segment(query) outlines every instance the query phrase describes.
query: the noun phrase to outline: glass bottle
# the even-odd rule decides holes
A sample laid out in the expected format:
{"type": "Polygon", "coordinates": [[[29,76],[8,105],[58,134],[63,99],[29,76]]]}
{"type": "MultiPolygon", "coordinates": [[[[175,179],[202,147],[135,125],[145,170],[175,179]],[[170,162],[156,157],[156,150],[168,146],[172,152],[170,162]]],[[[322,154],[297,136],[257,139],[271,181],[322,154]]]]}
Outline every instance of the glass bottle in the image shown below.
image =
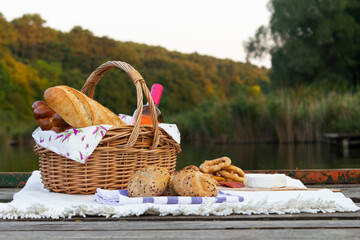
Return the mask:
{"type": "MultiPolygon", "coordinates": [[[[158,123],[162,123],[163,121],[163,117],[161,112],[158,107],[159,105],[163,90],[163,86],[157,83],[152,85],[150,93],[155,105],[158,123]]],[[[152,125],[152,121],[150,107],[148,102],[147,104],[143,106],[143,109],[141,117],[141,121],[140,125],[152,125]]],[[[136,111],[135,109],[133,116],[133,118],[131,124],[134,125],[136,120],[137,109],[136,111]]]]}

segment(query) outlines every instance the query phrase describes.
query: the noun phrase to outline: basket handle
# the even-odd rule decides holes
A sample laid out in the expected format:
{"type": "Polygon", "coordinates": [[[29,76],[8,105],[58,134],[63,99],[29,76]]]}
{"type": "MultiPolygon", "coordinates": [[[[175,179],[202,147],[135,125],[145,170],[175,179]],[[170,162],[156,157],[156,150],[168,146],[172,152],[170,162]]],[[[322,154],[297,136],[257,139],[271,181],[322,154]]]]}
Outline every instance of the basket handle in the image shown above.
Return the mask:
{"type": "MultiPolygon", "coordinates": [[[[153,126],[153,130],[154,136],[153,143],[150,149],[155,149],[158,145],[160,136],[159,133],[159,129],[157,121],[157,116],[155,106],[149,90],[146,85],[145,81],[138,71],[129,64],[125,62],[119,61],[109,61],[99,66],[90,76],[89,76],[81,90],[81,92],[85,94],[89,89],[88,96],[93,99],[95,88],[101,78],[106,72],[115,67],[119,68],[123,70],[129,75],[133,82],[136,88],[137,92],[137,113],[142,113],[143,107],[143,91],[150,106],[150,109],[153,126]]],[[[137,114],[135,124],[127,143],[118,147],[125,148],[131,148],[136,142],[139,135],[140,130],[141,114],[137,114]]]]}

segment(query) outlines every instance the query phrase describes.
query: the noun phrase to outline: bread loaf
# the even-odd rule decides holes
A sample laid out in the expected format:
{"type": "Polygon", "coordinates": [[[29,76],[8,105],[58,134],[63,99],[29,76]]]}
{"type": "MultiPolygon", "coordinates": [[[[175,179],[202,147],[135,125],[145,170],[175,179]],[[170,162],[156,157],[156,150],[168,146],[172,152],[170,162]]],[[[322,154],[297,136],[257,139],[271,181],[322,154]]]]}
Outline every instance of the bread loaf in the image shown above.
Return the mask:
{"type": "Polygon", "coordinates": [[[51,130],[56,132],[57,133],[64,131],[70,128],[71,126],[64,121],[59,115],[42,101],[35,101],[32,106],[34,117],[42,130],[51,130]]]}
{"type": "Polygon", "coordinates": [[[57,113],[69,124],[73,127],[79,128],[103,124],[116,125],[114,126],[125,125],[125,123],[116,115],[108,109],[96,101],[88,97],[84,94],[70,87],[66,86],[56,86],[47,89],[44,94],[44,98],[49,107],[53,109],[57,113]]]}
{"type": "Polygon", "coordinates": [[[128,189],[128,193],[130,197],[144,197],[159,196],[164,193],[168,186],[170,178],[170,174],[166,168],[153,166],[150,166],[142,170],[137,171],[130,177],[127,188],[128,189]]]}
{"type": "Polygon", "coordinates": [[[180,196],[170,187],[170,183],[167,188],[161,196],[180,196]]]}
{"type": "Polygon", "coordinates": [[[195,169],[186,169],[179,172],[177,172],[171,175],[170,186],[177,194],[181,196],[204,197],[213,197],[218,195],[217,182],[210,174],[203,173],[195,169]]]}

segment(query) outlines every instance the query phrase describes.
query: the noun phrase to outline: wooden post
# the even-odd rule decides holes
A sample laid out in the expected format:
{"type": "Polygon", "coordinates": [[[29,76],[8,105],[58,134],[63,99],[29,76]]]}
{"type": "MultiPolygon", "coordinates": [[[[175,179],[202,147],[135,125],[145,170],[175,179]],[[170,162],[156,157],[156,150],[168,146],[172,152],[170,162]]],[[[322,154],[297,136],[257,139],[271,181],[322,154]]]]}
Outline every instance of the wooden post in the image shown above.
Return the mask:
{"type": "Polygon", "coordinates": [[[342,146],[343,154],[344,158],[348,158],[349,156],[349,139],[347,138],[343,138],[342,142],[342,146]]]}

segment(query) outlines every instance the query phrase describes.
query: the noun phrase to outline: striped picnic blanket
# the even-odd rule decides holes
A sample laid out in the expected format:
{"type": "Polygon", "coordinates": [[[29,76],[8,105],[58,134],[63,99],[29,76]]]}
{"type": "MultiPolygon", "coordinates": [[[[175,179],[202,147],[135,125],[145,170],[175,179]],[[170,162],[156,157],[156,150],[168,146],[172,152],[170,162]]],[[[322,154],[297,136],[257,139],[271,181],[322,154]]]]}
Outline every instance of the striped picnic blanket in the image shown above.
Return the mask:
{"type": "Polygon", "coordinates": [[[122,205],[143,204],[147,203],[162,204],[195,204],[218,203],[228,203],[241,202],[245,199],[241,196],[234,195],[220,191],[217,197],[199,197],[177,196],[169,196],[147,197],[129,197],[127,189],[119,190],[106,190],[98,188],[95,196],[95,200],[99,203],[110,205],[122,205]]]}

